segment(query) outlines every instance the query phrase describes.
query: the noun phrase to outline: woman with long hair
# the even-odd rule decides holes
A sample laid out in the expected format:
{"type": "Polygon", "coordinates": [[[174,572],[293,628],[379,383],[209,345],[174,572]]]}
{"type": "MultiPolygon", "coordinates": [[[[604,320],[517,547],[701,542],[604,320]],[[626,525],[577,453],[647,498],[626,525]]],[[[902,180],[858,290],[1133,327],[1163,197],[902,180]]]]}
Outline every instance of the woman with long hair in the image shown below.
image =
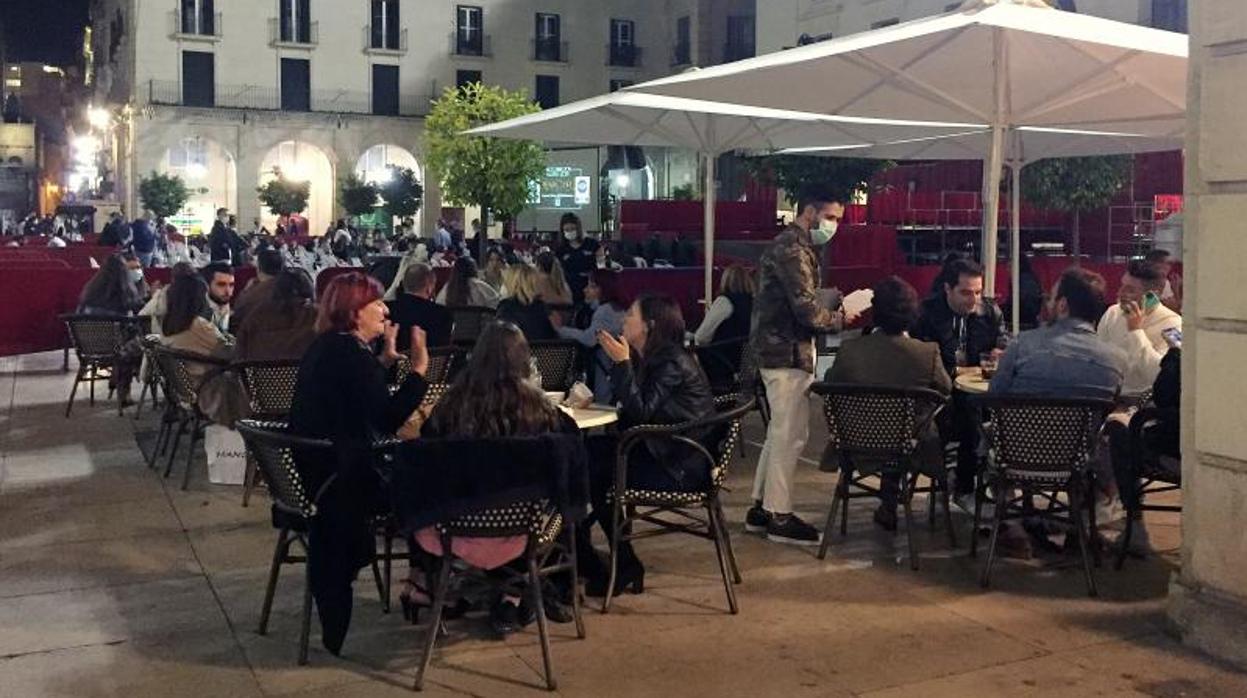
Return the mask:
{"type": "Polygon", "coordinates": [[[131,315],[142,308],[145,300],[139,285],[143,283],[143,272],[140,266],[130,267],[120,255],[115,254],[108,257],[98,271],[86,284],[81,291],[77,312],[82,314],[105,315],[131,315]]]}
{"type": "MultiPolygon", "coordinates": [[[[679,305],[668,296],[644,296],[632,304],[625,318],[621,339],[605,331],[598,334],[599,343],[612,362],[611,385],[620,406],[620,427],[624,429],[641,424],[678,424],[709,416],[716,411],[710,385],[695,357],[684,346],[685,323],[679,305]]],[[[627,475],[629,488],[674,491],[702,491],[710,482],[709,467],[692,449],[648,442],[630,452],[627,475]]],[[[613,536],[612,510],[608,495],[614,486],[616,435],[590,437],[590,484],[594,518],[609,538],[613,536]]],[[[618,573],[613,595],[629,588],[635,594],[643,590],[644,568],[628,542],[618,544],[618,573]]],[[[588,583],[585,592],[593,596],[605,596],[608,576],[584,535],[580,541],[588,583]]]]}
{"type": "Polygon", "coordinates": [[[386,371],[399,358],[396,346],[397,326],[389,322],[381,285],[374,279],[358,272],[335,276],[322,295],[316,323],[318,335],[301,360],[289,422],[292,434],[334,441],[333,455],[296,453],[295,460],[309,493],[325,488],[309,530],[308,572],[323,630],[322,643],[332,654],[339,654],[351,620],[353,582],[359,570],[376,558],[372,515],[388,508],[388,497],[373,464],[371,446],[378,437],[393,435],[420,405],[427,390],[428,356],[424,332],[416,326],[411,329],[410,352],[412,372],[392,395],[387,386],[386,371]],[[370,346],[383,338],[384,352],[377,357],[370,346]]]}
{"type": "Polygon", "coordinates": [[[720,293],[707,310],[702,322],[695,333],[695,343],[699,346],[749,337],[753,303],[753,298],[756,292],[756,281],[752,271],[739,264],[733,264],[724,270],[720,283],[720,293]]]}
{"type": "Polygon", "coordinates": [[[552,252],[547,251],[539,254],[536,259],[536,266],[539,273],[537,285],[537,294],[547,305],[556,306],[570,306],[573,301],[573,295],[567,281],[561,264],[552,252]]]}
{"type": "Polygon", "coordinates": [[[484,281],[501,295],[505,285],[504,272],[507,267],[505,256],[502,250],[496,246],[492,246],[486,252],[484,268],[481,275],[484,281]]]}
{"type": "Polygon", "coordinates": [[[237,360],[263,360],[300,359],[316,337],[315,326],[318,311],[313,301],[314,288],[306,272],[298,268],[283,270],[274,277],[272,295],[256,305],[237,329],[237,360]]]}
{"type": "Polygon", "coordinates": [[[601,404],[612,404],[612,393],[609,375],[610,359],[599,345],[598,334],[604,331],[615,337],[622,332],[624,319],[628,308],[620,287],[619,273],[598,268],[591,275],[585,293],[586,306],[591,309],[592,315],[585,329],[564,326],[557,329],[562,338],[575,340],[587,348],[592,349],[593,364],[592,381],[595,402],[601,404]]]}
{"type": "Polygon", "coordinates": [[[437,297],[436,302],[449,307],[473,306],[495,308],[498,304],[498,293],[487,283],[480,279],[476,263],[470,257],[459,257],[455,262],[449,279],[437,297]]]}
{"type": "Polygon", "coordinates": [[[508,287],[511,295],[499,303],[497,309],[497,319],[513,323],[518,326],[529,342],[557,339],[558,335],[551,320],[551,311],[540,296],[539,289],[539,272],[531,266],[521,263],[512,266],[508,287]]]}

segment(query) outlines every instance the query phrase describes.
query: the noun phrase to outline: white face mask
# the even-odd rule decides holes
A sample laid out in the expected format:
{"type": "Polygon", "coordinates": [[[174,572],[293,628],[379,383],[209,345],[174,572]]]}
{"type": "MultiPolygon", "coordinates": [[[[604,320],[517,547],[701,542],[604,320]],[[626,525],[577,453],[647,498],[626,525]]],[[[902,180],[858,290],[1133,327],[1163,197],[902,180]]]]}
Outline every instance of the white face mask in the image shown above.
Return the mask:
{"type": "Polygon", "coordinates": [[[142,269],[130,269],[129,273],[131,280],[135,283],[141,282],[144,278],[144,274],[142,269]]]}
{"type": "Polygon", "coordinates": [[[571,241],[575,240],[579,237],[577,229],[562,229],[562,235],[564,239],[571,241]]]}
{"type": "Polygon", "coordinates": [[[814,245],[825,245],[834,237],[838,229],[838,221],[834,219],[825,219],[820,222],[819,227],[811,231],[811,237],[814,245]]]}

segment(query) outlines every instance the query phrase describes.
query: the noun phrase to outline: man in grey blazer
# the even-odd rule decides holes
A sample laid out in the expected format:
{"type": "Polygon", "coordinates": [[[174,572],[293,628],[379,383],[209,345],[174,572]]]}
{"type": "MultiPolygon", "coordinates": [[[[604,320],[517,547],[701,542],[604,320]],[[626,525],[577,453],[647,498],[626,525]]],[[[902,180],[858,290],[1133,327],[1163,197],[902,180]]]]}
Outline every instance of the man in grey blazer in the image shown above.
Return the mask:
{"type": "MultiPolygon", "coordinates": [[[[932,342],[924,342],[909,337],[908,331],[917,318],[919,302],[915,289],[902,279],[892,276],[875,284],[872,305],[875,332],[843,342],[832,367],[826,373],[825,380],[832,382],[907,388],[921,388],[933,390],[945,396],[950,395],[952,383],[942,363],[939,345],[932,342]]],[[[895,531],[897,524],[896,509],[899,479],[894,476],[883,477],[881,489],[881,503],[874,515],[875,522],[885,529],[895,531]]],[[[931,422],[920,443],[920,461],[924,469],[943,467],[943,449],[936,426],[931,422]]],[[[823,469],[836,469],[837,457],[830,444],[823,457],[823,469]]],[[[857,463],[859,467],[871,464],[857,463]]]]}

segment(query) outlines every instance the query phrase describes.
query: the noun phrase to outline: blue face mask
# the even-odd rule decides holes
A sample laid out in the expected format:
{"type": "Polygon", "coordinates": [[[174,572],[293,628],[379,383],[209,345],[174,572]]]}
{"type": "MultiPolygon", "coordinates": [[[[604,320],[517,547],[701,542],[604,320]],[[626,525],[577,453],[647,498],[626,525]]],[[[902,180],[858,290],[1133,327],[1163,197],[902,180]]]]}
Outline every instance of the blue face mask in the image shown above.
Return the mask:
{"type": "Polygon", "coordinates": [[[825,219],[820,222],[819,227],[810,231],[813,244],[817,246],[824,245],[831,241],[838,229],[838,221],[834,219],[825,219]]]}

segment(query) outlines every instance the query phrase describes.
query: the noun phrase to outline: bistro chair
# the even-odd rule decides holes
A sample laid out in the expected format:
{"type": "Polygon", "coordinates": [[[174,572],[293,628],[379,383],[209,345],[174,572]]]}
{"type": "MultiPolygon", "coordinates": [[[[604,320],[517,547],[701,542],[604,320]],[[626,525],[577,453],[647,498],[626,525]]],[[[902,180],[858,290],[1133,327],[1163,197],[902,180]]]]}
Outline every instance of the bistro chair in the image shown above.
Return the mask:
{"type": "MultiPolygon", "coordinates": [[[[250,361],[236,363],[233,367],[241,380],[247,397],[249,414],[252,419],[264,421],[285,421],[289,416],[293,403],[300,360],[287,360],[250,361]]],[[[243,487],[242,506],[247,507],[258,475],[258,468],[253,454],[248,450],[243,487]]]]}
{"type": "MultiPolygon", "coordinates": [[[[986,559],[981,572],[980,584],[987,589],[1001,526],[1006,520],[1037,517],[1071,526],[1079,544],[1089,595],[1095,597],[1097,592],[1092,566],[1093,554],[1098,565],[1098,550],[1093,551],[1091,543],[1096,533],[1092,464],[1105,416],[1114,407],[1111,400],[1010,395],[985,395],[978,401],[990,419],[988,459],[984,480],[992,490],[995,504],[995,518],[986,559]],[[1046,507],[1035,507],[1035,499],[1047,503],[1046,507]]],[[[979,527],[985,493],[981,487],[976,495],[975,530],[979,527]]],[[[971,556],[976,554],[977,540],[976,536],[971,542],[971,556]]]]}
{"type": "Polygon", "coordinates": [[[741,419],[755,407],[752,400],[741,403],[736,395],[716,399],[716,413],[701,419],[676,425],[641,425],[627,430],[620,437],[616,454],[616,469],[613,487],[609,495],[612,507],[608,592],[603,602],[602,613],[609,612],[617,575],[619,543],[675,533],[691,534],[714,542],[730,613],[739,613],[734,586],[742,581],[732,546],[720,496],[734,452],[741,440],[741,419]],[[634,489],[628,486],[628,463],[631,452],[652,442],[663,442],[699,457],[709,471],[709,485],[701,491],[667,491],[634,489]],[[635,522],[651,524],[643,530],[632,532],[635,522]],[[697,440],[696,435],[710,433],[710,439],[697,440]],[[698,510],[704,510],[704,517],[697,514],[698,510]]]}
{"type": "Polygon", "coordinates": [[[515,595],[527,595],[535,611],[547,689],[556,690],[542,583],[554,574],[568,574],[577,638],[587,636],[582,618],[576,560],[575,529],[587,502],[587,472],[583,443],[577,435],[552,434],[543,436],[488,439],[422,439],[400,446],[392,480],[392,494],[401,528],[411,533],[431,525],[439,536],[442,555],[429,555],[434,567],[429,572],[432,601],[422,656],[416,672],[414,688],[421,691],[441,627],[453,576],[469,576],[515,595]],[[505,565],[493,570],[488,578],[454,553],[454,541],[462,538],[479,539],[526,536],[522,572],[505,565]],[[486,491],[480,483],[490,482],[486,491]]]}
{"type": "MultiPolygon", "coordinates": [[[[65,410],[66,418],[70,416],[76,392],[80,383],[87,382],[89,386],[89,404],[93,407],[95,403],[95,384],[99,381],[111,381],[114,377],[120,350],[124,344],[137,334],[138,318],[118,315],[67,314],[60,318],[66,325],[79,365],[65,410]]],[[[112,396],[115,388],[110,385],[108,395],[112,396]]],[[[122,408],[119,401],[119,414],[122,408]]]]}
{"type": "Polygon", "coordinates": [[[532,357],[540,374],[544,391],[565,393],[572,388],[577,378],[577,365],[582,346],[577,342],[568,340],[531,341],[530,348],[532,357]]]}
{"type": "Polygon", "coordinates": [[[950,511],[947,471],[939,464],[926,469],[921,462],[923,440],[934,431],[933,422],[948,402],[945,396],[928,389],[820,382],[811,386],[811,393],[823,396],[825,417],[831,442],[839,457],[839,475],[818,554],[819,559],[825,559],[835,521],[839,511],[841,537],[847,534],[848,506],[851,499],[880,497],[880,488],[867,484],[866,480],[875,476],[895,476],[898,480],[898,499],[904,510],[910,568],[917,571],[919,563],[913,532],[912,499],[915,492],[925,492],[933,499],[937,491],[941,495],[950,545],[956,548],[956,538],[950,511]],[[917,482],[920,475],[926,475],[931,481],[930,487],[918,488],[917,482]],[[863,466],[867,463],[879,463],[877,467],[863,466]]]}
{"type": "Polygon", "coordinates": [[[157,459],[168,450],[173,433],[173,428],[181,422],[182,414],[177,402],[172,398],[173,389],[156,352],[162,346],[157,335],[149,335],[142,340],[143,351],[148,357],[148,381],[152,383],[153,404],[157,392],[161,392],[165,397],[160,415],[160,425],[157,435],[157,439],[147,459],[148,468],[155,468],[157,459]]]}
{"type": "MultiPolygon", "coordinates": [[[[433,384],[449,382],[466,361],[466,354],[461,348],[453,346],[429,348],[429,365],[425,377],[428,382],[433,384]]],[[[411,374],[411,363],[409,354],[401,352],[395,366],[393,385],[398,386],[411,374]]]]}
{"type": "Polygon", "coordinates": [[[160,344],[160,336],[153,334],[148,334],[140,339],[140,346],[143,352],[142,373],[142,387],[135,408],[134,419],[139,420],[143,406],[150,393],[153,410],[159,408],[159,391],[161,387],[160,375],[155,365],[154,348],[160,344]]]}
{"type": "Polygon", "coordinates": [[[448,308],[451,312],[453,324],[451,338],[451,344],[473,346],[486,325],[496,317],[496,310],[488,307],[474,306],[454,306],[448,308]]]}
{"type": "Polygon", "coordinates": [[[169,388],[169,402],[174,405],[177,416],[177,429],[173,436],[173,446],[169,454],[164,474],[166,478],[170,475],[183,433],[189,435],[186,464],[181,490],[185,490],[189,487],[191,466],[194,458],[196,444],[203,441],[205,429],[214,422],[199,407],[200,390],[204,384],[229,368],[229,361],[161,346],[154,349],[155,356],[169,388]],[[197,372],[192,367],[199,367],[197,372]]]}
{"type": "Polygon", "coordinates": [[[1114,565],[1116,570],[1122,569],[1133,536],[1135,521],[1140,512],[1149,511],[1182,512],[1182,505],[1146,504],[1146,496],[1181,490],[1181,463],[1179,458],[1156,452],[1148,448],[1144,436],[1146,429],[1160,421],[1175,423],[1179,418],[1176,409],[1151,406],[1143,408],[1134,414],[1129,424],[1130,454],[1129,463],[1131,474],[1128,482],[1118,482],[1118,488],[1125,494],[1129,488],[1135,492],[1133,497],[1123,496],[1127,512],[1126,525],[1118,546],[1117,558],[1114,565]]]}
{"type": "Polygon", "coordinates": [[[742,371],[748,346],[748,338],[738,338],[695,347],[695,353],[709,381],[715,396],[736,395],[742,393],[742,371]]]}

